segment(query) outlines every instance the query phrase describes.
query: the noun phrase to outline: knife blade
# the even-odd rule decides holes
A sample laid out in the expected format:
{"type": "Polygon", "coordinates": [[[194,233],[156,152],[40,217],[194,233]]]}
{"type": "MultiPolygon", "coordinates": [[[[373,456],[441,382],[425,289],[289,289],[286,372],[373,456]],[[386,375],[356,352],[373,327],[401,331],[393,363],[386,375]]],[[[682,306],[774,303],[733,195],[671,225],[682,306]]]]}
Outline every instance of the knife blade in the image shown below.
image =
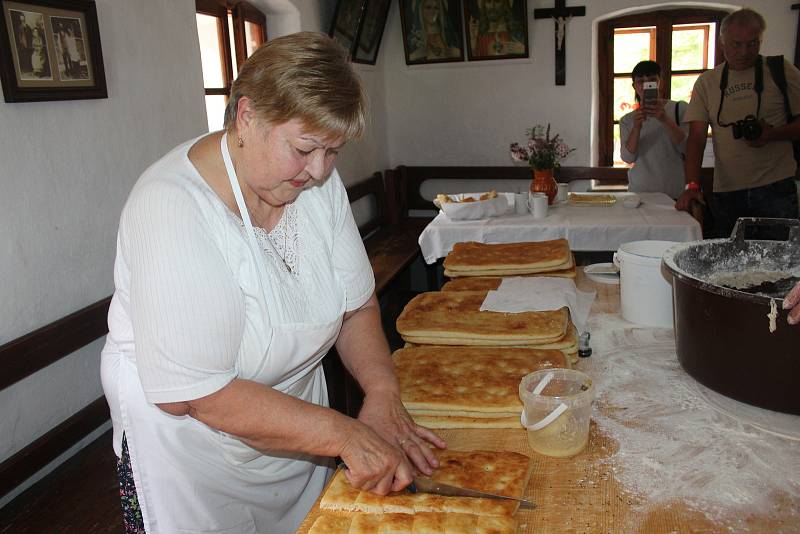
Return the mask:
{"type": "Polygon", "coordinates": [[[522,508],[535,508],[535,503],[528,500],[490,493],[477,490],[450,485],[435,481],[431,479],[422,477],[415,477],[413,481],[406,489],[413,494],[418,492],[435,494],[445,496],[458,496],[478,498],[483,498],[507,500],[517,501],[522,508]]]}

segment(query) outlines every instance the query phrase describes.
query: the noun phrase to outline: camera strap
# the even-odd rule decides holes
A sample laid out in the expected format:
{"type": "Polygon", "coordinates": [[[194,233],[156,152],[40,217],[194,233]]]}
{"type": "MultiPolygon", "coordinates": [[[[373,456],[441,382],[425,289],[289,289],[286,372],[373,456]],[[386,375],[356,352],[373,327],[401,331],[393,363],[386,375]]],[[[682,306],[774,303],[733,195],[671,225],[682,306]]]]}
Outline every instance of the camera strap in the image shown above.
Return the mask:
{"type": "MultiPolygon", "coordinates": [[[[764,83],[763,78],[763,57],[759,55],[755,65],[754,78],[754,89],[757,95],[757,107],[755,117],[758,118],[760,112],[761,100],[761,95],[764,83]]],[[[720,82],[720,102],[717,115],[717,124],[722,127],[730,127],[732,123],[723,124],[720,120],[721,112],[723,108],[724,100],[728,82],[729,70],[727,61],[723,67],[720,82]]]]}

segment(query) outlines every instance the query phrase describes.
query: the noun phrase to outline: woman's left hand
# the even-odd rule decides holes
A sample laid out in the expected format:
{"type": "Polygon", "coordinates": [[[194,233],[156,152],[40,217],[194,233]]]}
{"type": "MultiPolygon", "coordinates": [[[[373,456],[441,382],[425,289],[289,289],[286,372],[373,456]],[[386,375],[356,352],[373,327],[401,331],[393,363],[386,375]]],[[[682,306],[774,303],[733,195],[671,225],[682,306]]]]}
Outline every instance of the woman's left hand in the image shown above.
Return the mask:
{"type": "Polygon", "coordinates": [[[364,400],[358,419],[367,425],[388,442],[396,445],[405,453],[417,470],[426,475],[431,475],[439,463],[436,458],[428,443],[440,448],[446,448],[446,443],[431,430],[415,424],[403,405],[398,395],[391,392],[377,391],[367,393],[364,400]]]}
{"type": "Polygon", "coordinates": [[[785,296],[783,303],[783,308],[790,311],[787,318],[788,323],[794,325],[800,323],[800,282],[798,282],[790,292],[785,296]]]}

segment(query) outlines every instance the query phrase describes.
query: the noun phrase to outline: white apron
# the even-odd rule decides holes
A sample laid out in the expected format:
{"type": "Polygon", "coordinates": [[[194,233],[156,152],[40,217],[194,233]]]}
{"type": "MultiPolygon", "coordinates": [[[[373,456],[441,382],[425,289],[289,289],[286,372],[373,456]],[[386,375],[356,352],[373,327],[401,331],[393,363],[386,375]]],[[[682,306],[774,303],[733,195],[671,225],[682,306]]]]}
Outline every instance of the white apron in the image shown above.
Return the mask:
{"type": "MultiPolygon", "coordinates": [[[[330,459],[296,454],[262,454],[234,438],[210,428],[188,416],[173,417],[146,401],[133,360],[124,356],[120,361],[118,377],[120,417],[126,435],[137,492],[147,534],[207,533],[293,533],[320,493],[330,473],[330,459]]],[[[326,320],[315,324],[288,321],[281,300],[297,298],[299,283],[331,284],[328,274],[310,273],[299,280],[282,265],[276,252],[267,258],[257,241],[229,154],[226,135],[222,136],[221,147],[230,181],[244,225],[262,293],[258,302],[247,302],[245,307],[259,306],[270,324],[249,326],[258,332],[260,350],[242,346],[237,360],[238,377],[266,384],[277,390],[316,404],[327,405],[327,396],[321,360],[338,336],[345,308],[345,290],[329,285],[321,290],[341,292],[339,309],[326,320]]],[[[299,224],[298,230],[308,246],[314,246],[299,224]]],[[[300,270],[312,271],[314,266],[306,263],[300,270]]]]}

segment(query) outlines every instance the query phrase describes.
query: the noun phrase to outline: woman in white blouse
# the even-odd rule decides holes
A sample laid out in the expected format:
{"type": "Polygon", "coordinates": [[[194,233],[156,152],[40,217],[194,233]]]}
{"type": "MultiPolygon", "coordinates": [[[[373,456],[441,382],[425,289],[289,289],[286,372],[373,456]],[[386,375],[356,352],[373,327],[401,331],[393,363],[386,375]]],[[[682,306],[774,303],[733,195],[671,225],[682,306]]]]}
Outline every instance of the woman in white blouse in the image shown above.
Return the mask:
{"type": "Polygon", "coordinates": [[[364,126],[365,100],[360,83],[341,47],[322,34],[300,33],[268,42],[246,62],[232,88],[223,130],[183,143],[146,170],[133,189],[122,214],[118,236],[114,295],[109,315],[109,332],[102,360],[103,386],[111,408],[127,531],[153,534],[183,532],[270,533],[293,532],[318,496],[330,472],[331,457],[341,456],[348,468],[347,476],[353,486],[380,494],[406,487],[416,470],[429,475],[437,464],[428,444],[446,446],[431,430],[415,425],[402,406],[374,291],[374,277],[350,210],[345,189],[333,165],[337,152],[347,140],[358,137],[364,126]],[[364,406],[356,420],[329,409],[321,360],[334,343],[343,361],[365,392],[364,406]]]}

